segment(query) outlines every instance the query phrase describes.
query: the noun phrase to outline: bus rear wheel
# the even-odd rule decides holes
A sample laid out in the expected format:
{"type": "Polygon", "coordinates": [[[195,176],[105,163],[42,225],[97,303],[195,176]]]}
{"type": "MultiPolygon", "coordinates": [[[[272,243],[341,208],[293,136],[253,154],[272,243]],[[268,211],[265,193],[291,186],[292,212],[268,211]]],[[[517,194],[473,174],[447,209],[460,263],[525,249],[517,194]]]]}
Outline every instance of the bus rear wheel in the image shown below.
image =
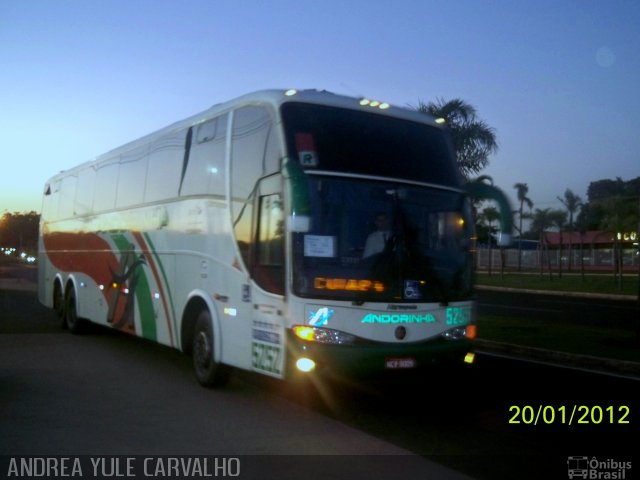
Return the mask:
{"type": "Polygon", "coordinates": [[[76,334],[82,333],[83,327],[83,320],[77,316],[77,309],[76,296],[73,287],[67,289],[67,292],[65,296],[64,309],[64,322],[67,328],[71,333],[76,334]]]}
{"type": "Polygon", "coordinates": [[[227,366],[215,361],[214,340],[212,325],[211,316],[208,310],[204,310],[199,313],[195,323],[192,346],[192,356],[194,371],[198,382],[203,386],[209,388],[220,387],[227,383],[229,376],[229,371],[227,366]]]}
{"type": "Polygon", "coordinates": [[[57,280],[54,285],[53,303],[54,311],[62,327],[66,329],[65,310],[65,300],[62,287],[57,280]]]}

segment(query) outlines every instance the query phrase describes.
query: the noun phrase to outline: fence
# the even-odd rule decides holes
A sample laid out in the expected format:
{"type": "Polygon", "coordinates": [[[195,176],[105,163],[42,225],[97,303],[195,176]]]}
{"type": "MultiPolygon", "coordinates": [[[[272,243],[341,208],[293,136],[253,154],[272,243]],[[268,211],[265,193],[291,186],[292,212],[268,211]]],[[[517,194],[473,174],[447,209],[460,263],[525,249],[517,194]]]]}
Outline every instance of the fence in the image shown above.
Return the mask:
{"type": "MultiPolygon", "coordinates": [[[[534,250],[524,249],[520,252],[521,258],[521,268],[525,270],[534,270],[539,269],[541,260],[544,268],[558,269],[560,265],[563,270],[573,270],[578,271],[583,267],[587,270],[604,271],[613,269],[615,264],[614,248],[586,248],[582,249],[574,247],[571,251],[567,249],[534,250]]],[[[475,253],[476,267],[480,269],[501,269],[503,260],[505,269],[518,269],[518,249],[510,248],[500,249],[496,248],[478,247],[475,253]],[[491,264],[488,262],[491,257],[491,264]]],[[[640,261],[637,248],[626,248],[622,250],[621,262],[623,271],[636,272],[640,261]]]]}

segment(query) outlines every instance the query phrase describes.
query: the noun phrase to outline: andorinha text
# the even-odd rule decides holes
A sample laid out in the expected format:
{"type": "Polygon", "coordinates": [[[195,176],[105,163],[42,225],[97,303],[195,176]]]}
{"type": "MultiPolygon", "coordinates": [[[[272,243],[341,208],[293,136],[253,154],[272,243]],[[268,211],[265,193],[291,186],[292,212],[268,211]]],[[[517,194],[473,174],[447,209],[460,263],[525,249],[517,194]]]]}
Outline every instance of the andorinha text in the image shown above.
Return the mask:
{"type": "Polygon", "coordinates": [[[141,475],[147,477],[238,477],[240,473],[240,458],[199,457],[47,457],[24,457],[18,458],[12,457],[9,462],[7,477],[28,478],[40,477],[45,478],[98,476],[107,477],[135,477],[141,475]]]}

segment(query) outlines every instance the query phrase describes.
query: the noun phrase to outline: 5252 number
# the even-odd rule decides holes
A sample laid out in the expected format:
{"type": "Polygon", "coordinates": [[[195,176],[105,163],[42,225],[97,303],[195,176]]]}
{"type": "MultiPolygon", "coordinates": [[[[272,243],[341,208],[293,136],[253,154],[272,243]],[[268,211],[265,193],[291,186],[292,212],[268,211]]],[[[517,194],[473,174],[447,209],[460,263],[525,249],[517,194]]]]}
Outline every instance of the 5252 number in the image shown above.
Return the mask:
{"type": "Polygon", "coordinates": [[[281,348],[277,345],[273,345],[264,343],[252,342],[252,367],[255,369],[278,375],[281,373],[280,366],[281,348]]]}

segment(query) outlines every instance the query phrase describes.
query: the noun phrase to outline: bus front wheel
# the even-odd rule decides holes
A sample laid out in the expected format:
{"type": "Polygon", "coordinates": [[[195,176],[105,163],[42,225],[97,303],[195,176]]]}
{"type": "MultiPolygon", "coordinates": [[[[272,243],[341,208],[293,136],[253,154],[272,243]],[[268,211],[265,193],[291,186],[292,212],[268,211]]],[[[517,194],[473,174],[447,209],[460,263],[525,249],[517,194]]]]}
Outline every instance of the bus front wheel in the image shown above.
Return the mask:
{"type": "Polygon", "coordinates": [[[208,310],[201,311],[196,320],[192,346],[192,356],[194,369],[197,380],[201,385],[210,388],[222,386],[227,383],[229,375],[228,368],[220,363],[215,361],[214,350],[214,339],[212,325],[211,316],[208,310]]]}

